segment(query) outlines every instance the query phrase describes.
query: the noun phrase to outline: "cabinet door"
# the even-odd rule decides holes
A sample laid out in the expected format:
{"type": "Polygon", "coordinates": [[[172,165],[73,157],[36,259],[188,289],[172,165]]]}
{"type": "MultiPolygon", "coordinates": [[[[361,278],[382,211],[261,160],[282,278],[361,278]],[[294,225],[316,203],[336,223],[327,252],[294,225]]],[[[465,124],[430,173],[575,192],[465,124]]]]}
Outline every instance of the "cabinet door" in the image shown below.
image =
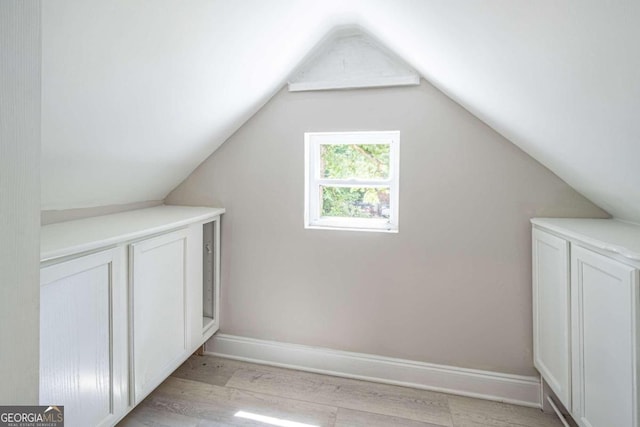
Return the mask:
{"type": "Polygon", "coordinates": [[[127,404],[127,337],[126,276],[122,270],[124,256],[122,251],[113,249],[42,268],[41,273],[40,344],[40,405],[64,405],[66,426],[101,426],[112,425],[119,416],[125,412],[127,404]]]}
{"type": "Polygon", "coordinates": [[[534,344],[534,364],[567,410],[571,410],[571,402],[570,307],[569,260],[569,243],[565,240],[534,228],[532,237],[533,245],[533,322],[534,344]]]}
{"type": "Polygon", "coordinates": [[[573,394],[573,414],[580,427],[638,426],[637,401],[637,348],[636,331],[637,323],[638,273],[636,269],[586,249],[574,246],[572,250],[572,263],[571,284],[572,288],[573,394]]]}
{"type": "Polygon", "coordinates": [[[132,282],[131,281],[133,369],[135,403],[139,402],[165,379],[188,356],[187,337],[187,277],[186,261],[187,255],[187,230],[180,230],[133,244],[130,252],[131,256],[132,282]]]}

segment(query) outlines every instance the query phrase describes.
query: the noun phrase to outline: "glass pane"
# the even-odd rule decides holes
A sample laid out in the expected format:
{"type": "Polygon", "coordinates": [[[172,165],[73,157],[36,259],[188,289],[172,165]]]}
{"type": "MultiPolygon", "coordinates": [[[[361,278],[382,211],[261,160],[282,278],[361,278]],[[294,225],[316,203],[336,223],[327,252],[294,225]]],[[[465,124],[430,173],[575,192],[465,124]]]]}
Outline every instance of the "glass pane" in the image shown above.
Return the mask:
{"type": "Polygon", "coordinates": [[[320,178],[337,179],[389,179],[390,152],[390,144],[320,144],[320,156],[321,160],[320,171],[320,178]]]}
{"type": "Polygon", "coordinates": [[[387,187],[368,188],[356,187],[340,187],[320,186],[321,210],[321,216],[328,217],[376,218],[389,218],[390,214],[389,193],[391,188],[387,187]]]}

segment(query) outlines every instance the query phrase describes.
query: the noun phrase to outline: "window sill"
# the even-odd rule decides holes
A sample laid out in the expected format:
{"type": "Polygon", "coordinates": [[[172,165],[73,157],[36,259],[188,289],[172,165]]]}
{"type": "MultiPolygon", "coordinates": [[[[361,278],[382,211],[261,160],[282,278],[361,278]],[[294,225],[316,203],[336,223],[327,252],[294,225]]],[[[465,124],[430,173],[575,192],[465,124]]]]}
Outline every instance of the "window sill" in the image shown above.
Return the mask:
{"type": "Polygon", "coordinates": [[[338,231],[348,231],[367,232],[371,232],[388,233],[395,234],[399,233],[398,228],[369,228],[349,227],[347,226],[343,227],[332,225],[305,225],[305,229],[323,230],[338,231]]]}

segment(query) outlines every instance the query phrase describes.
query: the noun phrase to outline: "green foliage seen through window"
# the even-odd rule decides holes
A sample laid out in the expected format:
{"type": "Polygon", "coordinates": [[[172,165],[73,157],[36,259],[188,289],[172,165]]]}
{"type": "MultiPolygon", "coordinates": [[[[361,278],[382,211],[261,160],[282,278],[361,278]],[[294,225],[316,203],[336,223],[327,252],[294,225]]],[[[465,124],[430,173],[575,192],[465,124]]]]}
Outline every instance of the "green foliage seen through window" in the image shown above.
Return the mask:
{"type": "MultiPolygon", "coordinates": [[[[386,144],[324,144],[320,146],[321,164],[321,178],[328,179],[356,179],[375,180],[388,179],[390,163],[390,146],[386,144]]],[[[389,218],[389,187],[384,185],[373,187],[339,187],[321,186],[322,216],[368,218],[389,218]]]]}

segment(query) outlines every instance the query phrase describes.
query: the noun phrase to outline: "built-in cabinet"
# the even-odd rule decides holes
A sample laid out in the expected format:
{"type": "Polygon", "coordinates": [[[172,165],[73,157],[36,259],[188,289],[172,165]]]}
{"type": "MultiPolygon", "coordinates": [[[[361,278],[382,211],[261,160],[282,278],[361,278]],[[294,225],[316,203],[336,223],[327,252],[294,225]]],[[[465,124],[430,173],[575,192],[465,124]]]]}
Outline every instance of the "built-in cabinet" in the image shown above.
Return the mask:
{"type": "Polygon", "coordinates": [[[638,369],[640,365],[638,352],[640,241],[640,227],[614,220],[558,219],[533,219],[533,285],[534,363],[553,392],[580,427],[635,427],[639,426],[638,409],[638,369]]]}
{"type": "Polygon", "coordinates": [[[571,295],[572,321],[573,397],[573,415],[579,424],[585,426],[638,426],[637,373],[637,327],[638,269],[579,246],[575,245],[572,249],[571,295]]]}
{"type": "Polygon", "coordinates": [[[40,402],[44,404],[56,404],[65,405],[66,424],[70,426],[106,426],[114,424],[128,406],[127,303],[127,291],[122,248],[114,248],[41,268],[40,353],[40,402]]]}
{"type": "Polygon", "coordinates": [[[131,244],[130,248],[131,264],[131,274],[130,291],[132,306],[132,339],[134,391],[134,403],[138,403],[152,390],[156,387],[175,369],[175,365],[180,363],[188,350],[187,329],[188,312],[187,299],[188,290],[187,275],[187,249],[188,229],[183,229],[131,244]]]}
{"type": "Polygon", "coordinates": [[[45,226],[42,230],[40,365],[40,403],[44,405],[64,405],[66,426],[112,426],[142,400],[217,330],[219,314],[219,225],[222,209],[162,206],[154,208],[45,226]]]}
{"type": "Polygon", "coordinates": [[[560,401],[568,410],[571,406],[571,376],[570,329],[571,325],[570,298],[569,242],[565,240],[534,228],[533,233],[533,304],[534,366],[539,370],[560,401]]]}

